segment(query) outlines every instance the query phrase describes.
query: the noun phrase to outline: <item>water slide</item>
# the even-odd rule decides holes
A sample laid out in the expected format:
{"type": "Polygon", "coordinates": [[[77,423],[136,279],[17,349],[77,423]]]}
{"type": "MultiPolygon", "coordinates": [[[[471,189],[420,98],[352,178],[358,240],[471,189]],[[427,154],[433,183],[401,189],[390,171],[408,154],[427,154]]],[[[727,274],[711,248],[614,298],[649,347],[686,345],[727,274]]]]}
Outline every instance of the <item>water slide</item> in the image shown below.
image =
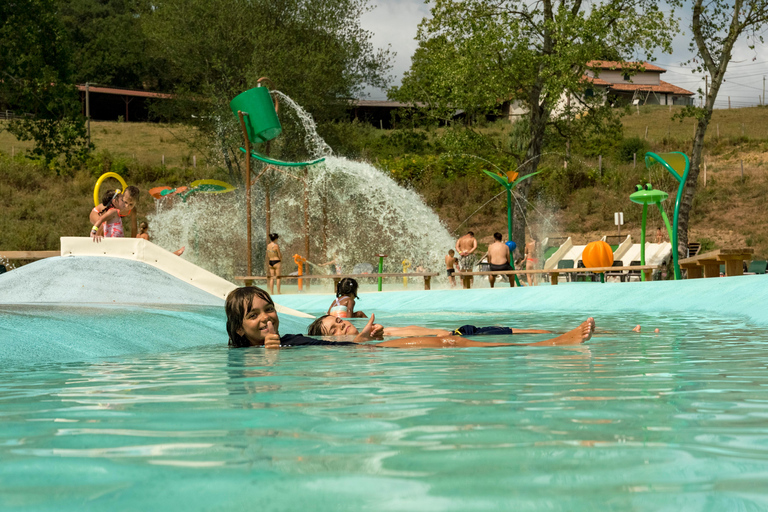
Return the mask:
{"type": "MultiPolygon", "coordinates": [[[[96,244],[89,238],[66,237],[61,239],[62,256],[44,259],[0,275],[0,360],[5,364],[53,361],[58,362],[127,355],[188,350],[194,347],[227,345],[223,300],[235,285],[145,240],[132,238],[108,239],[96,244]]],[[[282,332],[305,332],[313,317],[278,304],[282,332]]]]}

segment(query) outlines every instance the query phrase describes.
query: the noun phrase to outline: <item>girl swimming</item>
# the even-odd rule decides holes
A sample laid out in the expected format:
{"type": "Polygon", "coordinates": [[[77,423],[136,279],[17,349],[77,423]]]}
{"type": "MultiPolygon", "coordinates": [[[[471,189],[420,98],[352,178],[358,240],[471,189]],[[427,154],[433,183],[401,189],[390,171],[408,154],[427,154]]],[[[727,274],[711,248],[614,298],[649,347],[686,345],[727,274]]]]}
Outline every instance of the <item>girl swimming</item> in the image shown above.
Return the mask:
{"type": "Polygon", "coordinates": [[[357,294],[358,284],[356,280],[352,278],[344,278],[339,281],[336,290],[336,298],[329,308],[327,314],[342,318],[367,318],[367,315],[361,311],[354,312],[355,303],[355,299],[359,298],[357,294]]]}

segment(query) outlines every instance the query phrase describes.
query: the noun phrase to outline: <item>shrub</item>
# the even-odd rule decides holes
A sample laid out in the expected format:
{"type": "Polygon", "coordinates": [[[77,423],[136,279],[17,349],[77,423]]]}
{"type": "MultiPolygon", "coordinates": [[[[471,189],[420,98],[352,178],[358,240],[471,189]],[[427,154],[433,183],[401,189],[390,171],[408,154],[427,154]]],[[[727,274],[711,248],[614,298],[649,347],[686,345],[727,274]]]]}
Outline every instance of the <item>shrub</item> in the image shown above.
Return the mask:
{"type": "Polygon", "coordinates": [[[619,144],[617,151],[617,158],[622,162],[632,162],[635,154],[638,154],[638,159],[642,161],[643,156],[649,149],[648,143],[639,137],[631,137],[629,138],[624,138],[619,144]]]}

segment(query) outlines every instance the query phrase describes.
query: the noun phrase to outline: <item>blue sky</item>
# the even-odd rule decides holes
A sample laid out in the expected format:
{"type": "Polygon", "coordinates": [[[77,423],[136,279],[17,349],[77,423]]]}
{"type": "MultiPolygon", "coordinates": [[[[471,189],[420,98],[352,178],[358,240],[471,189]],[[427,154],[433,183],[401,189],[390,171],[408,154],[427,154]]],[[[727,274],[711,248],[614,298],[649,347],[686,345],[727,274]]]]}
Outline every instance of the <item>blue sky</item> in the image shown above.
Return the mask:
{"type": "MultiPolygon", "coordinates": [[[[362,18],[362,26],[373,33],[372,44],[380,49],[390,45],[397,54],[394,63],[395,84],[399,84],[403,74],[410,66],[410,59],[418,45],[415,39],[418,25],[422,18],[429,15],[429,5],[422,0],[380,0],[374,10],[362,18]]],[[[729,95],[733,108],[756,105],[763,94],[763,77],[768,78],[768,45],[759,46],[754,50],[750,50],[745,39],[737,43],[724,83],[719,93],[716,108],[727,108],[729,95]]],[[[699,74],[692,74],[692,65],[684,63],[692,56],[688,49],[690,38],[690,11],[683,11],[681,15],[681,33],[675,38],[673,55],[658,53],[655,64],[668,70],[662,76],[662,80],[694,92],[699,88],[704,88],[704,76],[699,74]]],[[[386,93],[380,89],[368,90],[371,99],[386,99],[386,93]]]]}

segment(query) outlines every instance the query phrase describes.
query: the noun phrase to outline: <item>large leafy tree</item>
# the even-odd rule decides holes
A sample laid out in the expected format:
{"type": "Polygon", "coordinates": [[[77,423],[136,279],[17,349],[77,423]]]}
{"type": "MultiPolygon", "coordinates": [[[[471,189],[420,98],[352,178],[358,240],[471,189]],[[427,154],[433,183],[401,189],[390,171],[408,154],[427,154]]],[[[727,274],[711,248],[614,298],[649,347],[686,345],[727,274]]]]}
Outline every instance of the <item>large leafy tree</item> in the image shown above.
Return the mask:
{"type": "Polygon", "coordinates": [[[0,103],[22,115],[12,120],[7,129],[21,140],[35,140],[33,154],[42,158],[49,164],[56,162],[61,155],[68,164],[84,155],[88,148],[85,136],[85,128],[78,92],[72,81],[71,47],[67,35],[58,16],[55,0],[7,0],[0,3],[0,103]]]}
{"type": "MultiPolygon", "coordinates": [[[[540,161],[548,124],[553,123],[567,136],[568,123],[558,121],[570,117],[568,110],[576,108],[596,108],[601,100],[589,100],[585,92],[591,85],[583,79],[588,62],[610,53],[637,61],[640,55],[648,58],[657,46],[669,51],[669,30],[675,20],[659,10],[654,0],[605,0],[601,2],[585,2],[581,0],[543,0],[536,2],[521,0],[435,0],[431,18],[422,21],[418,32],[419,48],[414,56],[411,69],[404,77],[402,86],[390,92],[393,99],[421,102],[443,117],[459,108],[471,115],[493,111],[501,100],[517,101],[528,110],[529,134],[520,171],[524,175],[535,172],[540,161]],[[573,94],[573,103],[570,107],[563,100],[565,93],[573,94]]],[[[515,210],[515,239],[524,240],[525,219],[522,211],[515,210]]],[[[527,180],[518,187],[518,194],[526,199],[531,181],[527,180]]]]}
{"type": "Polygon", "coordinates": [[[242,143],[240,131],[228,105],[234,96],[254,86],[260,77],[269,77],[275,88],[287,94],[321,121],[337,118],[350,99],[359,95],[367,85],[385,87],[389,68],[389,51],[376,51],[370,42],[370,34],[360,26],[360,16],[368,10],[367,0],[332,0],[321,2],[310,0],[160,0],[152,14],[144,17],[144,26],[153,52],[167,60],[179,100],[174,102],[180,120],[195,123],[206,133],[214,137],[228,164],[234,162],[232,147],[242,143]]]}
{"type": "Polygon", "coordinates": [[[71,42],[73,69],[73,79],[78,83],[93,82],[104,85],[133,88],[140,88],[144,86],[157,87],[158,75],[162,76],[162,67],[147,55],[148,42],[142,30],[141,21],[143,17],[151,12],[149,3],[142,0],[58,0],[58,10],[60,19],[69,36],[71,42]]]}
{"type": "MultiPolygon", "coordinates": [[[[699,65],[695,71],[707,73],[712,81],[706,93],[703,107],[688,106],[682,115],[695,117],[697,121],[691,152],[689,173],[684,188],[679,213],[677,253],[683,258],[687,255],[689,219],[701,166],[704,140],[711,118],[715,103],[727,69],[728,64],[732,57],[734,45],[742,38],[747,38],[750,42],[750,47],[754,48],[755,44],[763,42],[762,33],[768,22],[768,0],[693,0],[691,30],[693,37],[691,49],[698,57],[695,62],[699,65]]],[[[674,2],[678,5],[686,5],[681,2],[674,2]]]]}

